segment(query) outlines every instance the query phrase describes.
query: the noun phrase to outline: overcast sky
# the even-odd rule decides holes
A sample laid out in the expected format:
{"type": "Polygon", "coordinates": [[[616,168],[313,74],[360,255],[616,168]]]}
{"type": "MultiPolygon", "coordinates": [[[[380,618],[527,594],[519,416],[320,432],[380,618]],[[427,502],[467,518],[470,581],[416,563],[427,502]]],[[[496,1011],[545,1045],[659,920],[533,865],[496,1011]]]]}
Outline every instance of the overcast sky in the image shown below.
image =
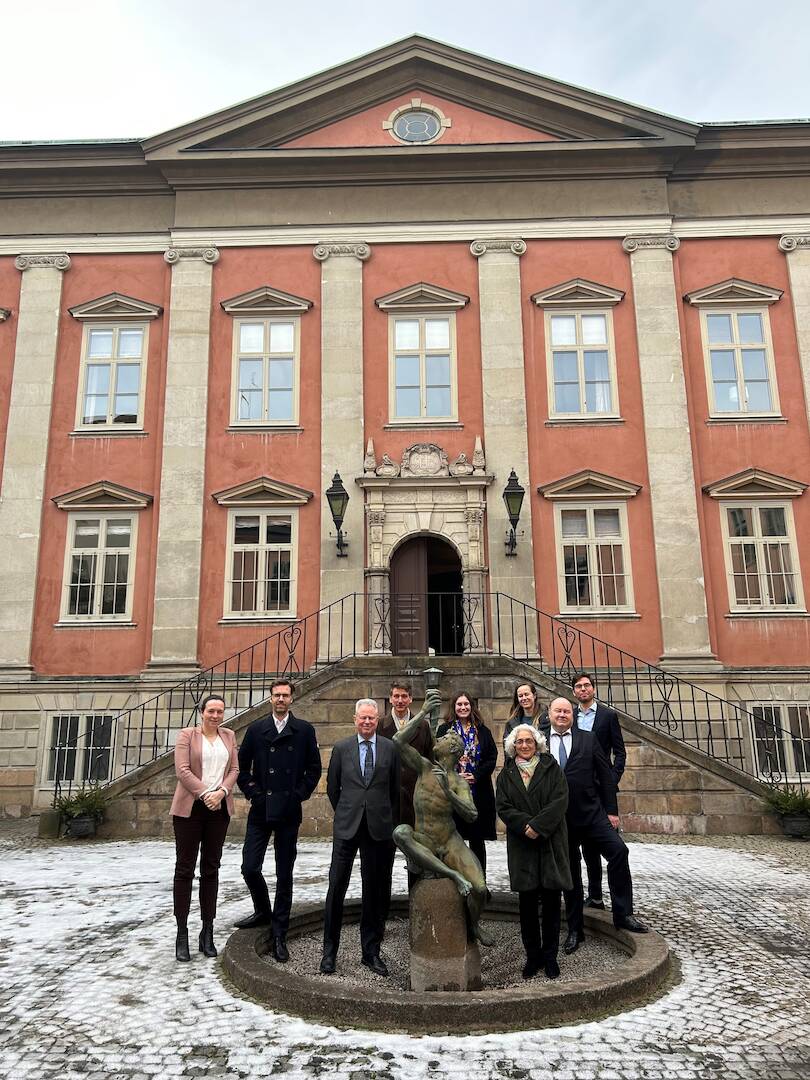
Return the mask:
{"type": "Polygon", "coordinates": [[[758,0],[621,0],[414,0],[398,5],[366,0],[141,0],[30,0],[5,7],[2,24],[4,100],[0,113],[0,140],[145,137],[258,95],[416,32],[511,64],[691,120],[705,121],[810,117],[810,1],[780,0],[764,5],[758,0]]]}

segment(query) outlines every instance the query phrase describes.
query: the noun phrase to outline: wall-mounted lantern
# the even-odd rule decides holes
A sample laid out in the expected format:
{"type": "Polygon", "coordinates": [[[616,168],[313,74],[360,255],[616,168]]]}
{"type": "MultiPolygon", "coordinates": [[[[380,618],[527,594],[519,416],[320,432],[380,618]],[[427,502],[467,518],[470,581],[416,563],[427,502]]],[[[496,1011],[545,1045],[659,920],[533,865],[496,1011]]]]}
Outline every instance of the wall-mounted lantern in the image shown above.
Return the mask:
{"type": "Polygon", "coordinates": [[[338,557],[347,557],[348,542],[344,538],[342,528],[349,496],[342,482],[339,472],[335,472],[331,485],[325,493],[337,535],[336,545],[338,557]]]}
{"type": "Polygon", "coordinates": [[[506,547],[506,555],[510,557],[516,556],[517,540],[517,535],[516,531],[521,511],[525,490],[520,484],[514,469],[511,469],[507,484],[503,492],[503,498],[505,503],[510,524],[510,530],[505,541],[506,547]]]}

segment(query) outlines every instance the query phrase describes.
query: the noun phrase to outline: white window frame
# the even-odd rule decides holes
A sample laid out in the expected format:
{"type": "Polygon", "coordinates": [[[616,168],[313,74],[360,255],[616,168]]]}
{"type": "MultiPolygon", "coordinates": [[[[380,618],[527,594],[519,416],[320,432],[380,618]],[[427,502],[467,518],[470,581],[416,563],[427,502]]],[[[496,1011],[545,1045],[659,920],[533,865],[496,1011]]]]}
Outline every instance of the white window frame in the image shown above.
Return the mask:
{"type": "Polygon", "coordinates": [[[145,390],[148,364],[149,322],[134,322],[123,320],[106,322],[90,322],[84,323],[74,430],[84,432],[131,432],[144,430],[144,414],[145,390]],[[140,367],[137,416],[134,423],[116,422],[111,416],[115,395],[115,374],[118,366],[132,365],[137,362],[140,367]],[[85,423],[84,418],[88,371],[89,367],[109,364],[110,370],[107,419],[105,423],[85,423]],[[139,329],[142,333],[142,347],[140,359],[117,357],[120,333],[139,329]],[[113,332],[112,354],[110,358],[90,358],[89,351],[91,333],[98,332],[113,332]]]}
{"type": "Polygon", "coordinates": [[[768,307],[743,305],[737,307],[725,306],[700,307],[700,317],[704,367],[707,385],[710,418],[719,420],[728,419],[740,420],[781,416],[768,307]],[[733,353],[739,403],[745,401],[745,383],[742,366],[742,348],[760,348],[764,351],[769,388],[773,407],[769,410],[753,410],[746,407],[728,411],[718,409],[715,396],[715,382],[712,371],[711,356],[712,349],[733,353]],[[710,343],[707,319],[711,316],[730,316],[732,321],[732,344],[710,343]],[[757,315],[761,318],[763,333],[763,342],[740,342],[738,317],[742,315],[757,315]]]}
{"type": "MultiPolygon", "coordinates": [[[[116,734],[115,725],[116,710],[84,711],[69,709],[55,712],[48,717],[48,736],[45,742],[40,787],[52,788],[59,784],[67,784],[80,787],[87,784],[108,782],[113,771],[115,755],[116,734]],[[99,749],[88,743],[87,734],[92,720],[110,720],[110,738],[108,747],[100,747],[108,751],[108,763],[105,775],[94,778],[85,775],[88,770],[87,752],[91,749],[99,749]],[[74,767],[71,775],[57,776],[57,763],[56,751],[57,725],[64,720],[68,721],[76,719],[76,731],[74,767]],[[55,755],[51,769],[51,754],[55,755]]],[[[65,759],[63,756],[60,763],[64,764],[65,759]]]]}
{"type": "MultiPolygon", "coordinates": [[[[810,701],[760,701],[748,704],[748,710],[751,714],[751,738],[753,761],[757,774],[765,778],[776,772],[785,780],[797,780],[800,775],[806,780],[810,772],[810,701]],[[767,726],[772,724],[773,738],[772,746],[775,756],[771,769],[765,769],[758,748],[765,740],[757,737],[756,720],[760,720],[767,726]],[[798,739],[806,745],[803,751],[797,754],[794,738],[791,734],[791,710],[802,711],[804,715],[797,718],[800,728],[798,739]],[[781,730],[781,737],[777,743],[776,724],[781,730]],[[764,710],[761,716],[756,715],[757,710],[764,710]],[[797,768],[798,763],[805,765],[804,769],[797,768]],[[801,727],[807,732],[806,736],[801,733],[801,727]],[[804,761],[799,761],[803,752],[804,761]],[[766,711],[770,711],[772,715],[766,715],[766,711]]],[[[767,747],[763,753],[768,753],[767,747]]]]}
{"type": "Polygon", "coordinates": [[[548,414],[550,419],[586,422],[620,418],[615,342],[613,324],[613,312],[610,307],[572,306],[568,308],[545,308],[546,365],[548,389],[548,414]],[[612,407],[608,412],[585,412],[586,390],[584,356],[585,351],[596,351],[595,347],[582,344],[581,320],[583,316],[600,316],[605,318],[608,360],[612,407]],[[554,351],[563,352],[576,352],[580,400],[582,407],[579,412],[563,412],[556,409],[554,351]],[[575,317],[577,345],[563,346],[554,346],[552,340],[552,319],[560,317],[575,317]]]}
{"type": "Polygon", "coordinates": [[[299,423],[300,400],[301,338],[301,321],[298,313],[288,315],[264,316],[259,315],[234,318],[233,337],[231,423],[233,427],[252,429],[271,429],[296,427],[299,423]],[[274,356],[280,359],[290,359],[290,352],[272,354],[269,349],[271,324],[290,324],[293,330],[292,377],[292,416],[287,419],[268,418],[269,366],[274,356]],[[239,419],[240,382],[240,362],[242,360],[261,360],[263,367],[262,396],[262,419],[239,419]],[[261,353],[241,352],[241,328],[247,325],[262,325],[265,348],[261,353]]]}
{"type": "Polygon", "coordinates": [[[805,610],[804,596],[792,509],[789,501],[749,497],[722,501],[719,505],[730,613],[755,613],[765,615],[776,612],[798,613],[805,610]],[[792,604],[775,604],[763,601],[768,595],[767,571],[760,551],[766,544],[776,542],[788,543],[793,569],[796,602],[792,604]],[[731,546],[737,543],[753,543],[757,551],[757,574],[763,602],[756,604],[744,604],[737,600],[732,563],[731,546]],[[732,537],[728,526],[728,510],[752,509],[756,531],[754,536],[749,538],[732,537]],[[785,515],[786,533],[785,538],[761,536],[759,511],[765,509],[782,509],[785,515]]]}
{"type": "MultiPolygon", "coordinates": [[[[224,590],[224,618],[228,621],[288,621],[296,616],[297,608],[298,558],[298,507],[275,507],[271,508],[256,505],[228,509],[226,560],[224,590]],[[234,571],[234,553],[242,547],[235,544],[235,529],[236,517],[258,516],[260,520],[260,537],[264,534],[265,522],[269,518],[290,519],[291,527],[290,554],[290,600],[287,610],[271,610],[234,611],[232,605],[232,590],[234,571]]],[[[258,547],[260,552],[267,552],[272,547],[260,541],[258,547]]],[[[257,584],[257,599],[261,592],[260,585],[257,584]]],[[[261,567],[257,582],[262,580],[261,567]]]]}
{"type": "Polygon", "coordinates": [[[634,595],[628,524],[627,509],[624,501],[566,501],[554,504],[559,607],[560,614],[591,614],[595,617],[605,614],[634,614],[634,595]],[[570,605],[567,600],[565,562],[565,546],[573,542],[586,544],[588,551],[589,576],[592,601],[600,592],[600,576],[596,559],[596,550],[600,543],[608,543],[621,546],[625,581],[626,603],[621,605],[594,603],[587,605],[570,605]],[[593,526],[593,513],[597,510],[618,511],[620,535],[617,541],[611,538],[597,538],[593,526]],[[565,511],[585,511],[588,528],[588,537],[583,541],[567,539],[563,536],[562,515],[565,511]]]}
{"type": "Polygon", "coordinates": [[[88,509],[69,512],[66,538],[60,622],[73,625],[130,623],[132,618],[134,583],[137,546],[138,515],[136,511],[102,512],[88,509]],[[102,614],[100,610],[104,586],[103,578],[97,581],[92,612],[85,614],[69,614],[72,564],[72,558],[75,553],[75,530],[79,520],[99,520],[99,546],[96,550],[99,557],[96,563],[102,565],[108,549],[101,543],[108,522],[126,520],[130,523],[130,548],[110,548],[108,553],[117,554],[126,550],[129,556],[126,587],[127,596],[125,613],[102,614]]]}
{"type": "Polygon", "coordinates": [[[458,421],[457,341],[455,312],[444,310],[411,312],[390,312],[388,330],[389,366],[389,424],[393,426],[434,426],[458,421]],[[427,349],[425,345],[425,322],[439,320],[448,322],[449,344],[450,413],[439,416],[426,416],[427,385],[426,380],[426,357],[431,354],[445,355],[448,350],[440,349],[427,349]],[[420,416],[398,416],[396,410],[396,355],[415,355],[419,356],[420,378],[420,416]],[[419,322],[420,345],[417,350],[396,349],[396,323],[398,322],[419,322]]]}

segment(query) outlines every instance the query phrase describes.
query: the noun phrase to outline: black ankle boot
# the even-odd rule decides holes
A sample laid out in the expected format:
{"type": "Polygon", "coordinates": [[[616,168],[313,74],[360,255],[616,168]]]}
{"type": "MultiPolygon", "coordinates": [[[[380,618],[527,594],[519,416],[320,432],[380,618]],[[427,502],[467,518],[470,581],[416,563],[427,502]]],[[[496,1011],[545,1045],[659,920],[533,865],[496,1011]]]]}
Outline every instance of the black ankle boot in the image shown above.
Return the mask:
{"type": "Polygon", "coordinates": [[[189,962],[191,958],[189,950],[188,930],[186,926],[181,927],[178,925],[176,941],[176,961],[189,962]]]}
{"type": "Polygon", "coordinates": [[[203,921],[201,931],[199,937],[199,950],[207,957],[212,958],[218,955],[213,938],[213,921],[203,921]]]}

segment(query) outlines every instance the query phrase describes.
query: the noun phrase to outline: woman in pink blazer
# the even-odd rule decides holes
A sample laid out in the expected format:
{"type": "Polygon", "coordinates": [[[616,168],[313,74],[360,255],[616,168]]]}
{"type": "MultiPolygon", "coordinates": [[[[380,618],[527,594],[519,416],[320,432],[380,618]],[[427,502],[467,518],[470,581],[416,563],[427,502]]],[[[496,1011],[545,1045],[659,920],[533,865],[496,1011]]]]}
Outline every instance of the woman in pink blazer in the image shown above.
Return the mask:
{"type": "Polygon", "coordinates": [[[193,879],[198,855],[201,848],[199,893],[202,923],[198,949],[207,957],[217,957],[213,934],[218,888],[218,874],[224,842],[233,810],[232,792],[238,773],[237,747],[234,732],[222,726],[226,704],[221,696],[209,695],[199,706],[201,725],[183,729],[178,734],[175,747],[175,769],[178,781],[171,807],[176,846],[176,861],[173,886],[174,912],[177,923],[176,960],[190,961],[187,921],[190,909],[193,879]]]}

